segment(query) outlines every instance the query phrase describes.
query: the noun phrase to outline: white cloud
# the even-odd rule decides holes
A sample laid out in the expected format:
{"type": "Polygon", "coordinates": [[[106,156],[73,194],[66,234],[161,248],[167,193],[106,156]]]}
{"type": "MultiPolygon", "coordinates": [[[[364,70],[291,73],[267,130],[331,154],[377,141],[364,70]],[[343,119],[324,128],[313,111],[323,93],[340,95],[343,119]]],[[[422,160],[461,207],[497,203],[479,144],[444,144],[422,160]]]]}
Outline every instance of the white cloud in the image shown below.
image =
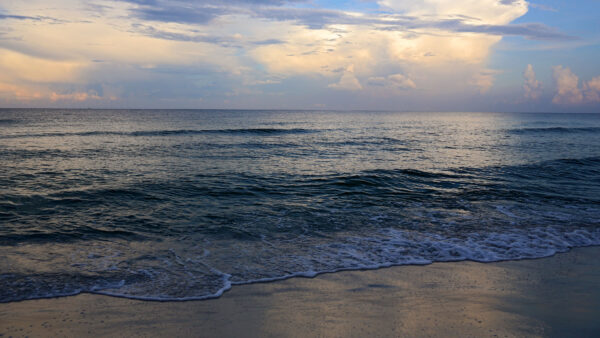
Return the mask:
{"type": "Polygon", "coordinates": [[[556,84],[556,88],[557,92],[552,101],[554,104],[572,104],[593,103],[600,102],[600,76],[592,78],[591,80],[583,83],[581,89],[579,86],[579,78],[567,67],[565,68],[560,65],[553,67],[554,77],[556,84]]]}
{"type": "Polygon", "coordinates": [[[392,9],[403,12],[408,15],[434,17],[438,18],[461,17],[471,23],[482,24],[506,24],[523,15],[527,12],[527,2],[524,0],[502,1],[498,0],[394,0],[381,0],[379,3],[392,9]]]}
{"type": "Polygon", "coordinates": [[[564,69],[561,65],[553,67],[553,75],[556,85],[557,92],[552,101],[554,104],[580,104],[583,100],[583,96],[581,91],[578,86],[579,79],[568,67],[564,69]]]}
{"type": "Polygon", "coordinates": [[[523,87],[525,92],[524,94],[527,99],[536,100],[541,96],[542,90],[542,84],[536,79],[536,75],[532,65],[528,64],[523,74],[523,76],[525,81],[523,87]]]}
{"type": "Polygon", "coordinates": [[[388,77],[389,81],[395,85],[396,87],[404,89],[410,89],[408,88],[415,89],[416,85],[413,80],[409,78],[402,74],[393,74],[388,77]]]}
{"type": "Polygon", "coordinates": [[[30,82],[41,83],[48,83],[64,81],[76,81],[80,78],[80,74],[86,65],[86,61],[72,60],[55,60],[31,56],[25,54],[5,49],[0,47],[0,81],[4,78],[9,79],[16,79],[30,82]]]}
{"type": "Polygon", "coordinates": [[[495,80],[494,76],[501,71],[490,69],[482,69],[482,70],[474,74],[471,79],[470,83],[478,88],[481,94],[483,94],[489,91],[493,85],[495,80]]]}
{"type": "MultiPolygon", "coordinates": [[[[506,34],[522,36],[523,27],[513,27],[512,21],[527,12],[525,0],[387,0],[378,2],[389,10],[385,12],[368,11],[360,13],[336,9],[299,7],[290,2],[275,0],[221,2],[210,0],[188,1],[143,1],[139,0],[95,2],[106,6],[91,8],[75,0],[56,0],[50,8],[47,0],[32,0],[27,2],[6,4],[6,12],[25,13],[34,19],[13,20],[4,36],[14,40],[0,40],[0,77],[2,97],[19,101],[23,98],[54,97],[56,102],[71,100],[99,101],[89,90],[90,84],[119,89],[118,97],[142,100],[149,98],[159,100],[178,94],[193,100],[201,96],[224,99],[225,93],[232,93],[241,86],[260,86],[264,97],[272,93],[295,96],[291,81],[305,81],[316,89],[331,88],[338,89],[337,98],[346,95],[343,91],[360,91],[360,95],[384,97],[391,102],[418,86],[419,90],[406,95],[429,103],[434,95],[440,101],[440,93],[467,99],[490,90],[497,72],[486,68],[493,46],[506,34]],[[64,19],[60,24],[33,20],[42,16],[64,19]],[[216,9],[208,14],[201,11],[206,8],[216,9]],[[69,93],[88,93],[88,95],[73,95],[69,93]],[[267,86],[274,83],[282,83],[278,86],[267,86]],[[386,88],[373,88],[375,84],[386,88]]],[[[106,93],[99,91],[99,96],[106,97],[106,93]]]]}
{"type": "Polygon", "coordinates": [[[328,87],[340,90],[347,90],[352,91],[361,90],[362,86],[354,74],[354,65],[350,65],[345,71],[341,77],[339,82],[331,84],[328,87]]]}
{"type": "Polygon", "coordinates": [[[584,84],[585,101],[589,102],[600,102],[600,76],[596,77],[584,84]]]}

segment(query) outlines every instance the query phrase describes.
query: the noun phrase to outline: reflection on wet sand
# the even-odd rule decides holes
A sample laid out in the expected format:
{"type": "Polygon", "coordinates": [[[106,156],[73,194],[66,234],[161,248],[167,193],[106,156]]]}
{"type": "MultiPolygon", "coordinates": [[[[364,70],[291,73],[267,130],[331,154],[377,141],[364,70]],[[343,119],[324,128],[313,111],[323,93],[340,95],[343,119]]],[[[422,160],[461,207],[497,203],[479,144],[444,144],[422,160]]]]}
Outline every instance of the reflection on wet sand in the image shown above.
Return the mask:
{"type": "Polygon", "coordinates": [[[284,336],[288,337],[447,336],[538,336],[591,335],[600,331],[600,323],[596,320],[600,315],[600,262],[596,259],[600,253],[600,247],[578,249],[546,259],[503,262],[486,264],[470,262],[438,263],[427,266],[405,266],[379,270],[346,272],[322,275],[313,279],[296,278],[279,282],[235,287],[218,300],[187,302],[147,302],[85,294],[73,297],[0,304],[0,332],[6,336],[66,335],[71,336],[94,335],[129,336],[284,336]]]}

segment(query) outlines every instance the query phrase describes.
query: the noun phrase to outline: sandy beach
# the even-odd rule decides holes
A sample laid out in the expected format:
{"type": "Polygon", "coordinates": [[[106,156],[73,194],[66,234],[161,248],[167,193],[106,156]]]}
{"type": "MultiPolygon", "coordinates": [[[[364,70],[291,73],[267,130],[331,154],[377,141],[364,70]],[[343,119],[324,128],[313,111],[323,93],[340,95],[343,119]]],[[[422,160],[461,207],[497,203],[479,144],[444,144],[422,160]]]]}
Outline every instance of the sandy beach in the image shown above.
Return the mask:
{"type": "Polygon", "coordinates": [[[377,270],[341,272],[321,275],[315,278],[295,278],[278,282],[236,286],[219,299],[182,302],[149,302],[89,294],[60,298],[35,300],[0,304],[0,336],[13,337],[67,336],[72,337],[92,336],[251,337],[352,337],[443,336],[468,337],[597,336],[600,332],[600,260],[600,247],[574,249],[569,252],[542,259],[487,263],[465,262],[437,263],[426,266],[401,266],[377,270]]]}

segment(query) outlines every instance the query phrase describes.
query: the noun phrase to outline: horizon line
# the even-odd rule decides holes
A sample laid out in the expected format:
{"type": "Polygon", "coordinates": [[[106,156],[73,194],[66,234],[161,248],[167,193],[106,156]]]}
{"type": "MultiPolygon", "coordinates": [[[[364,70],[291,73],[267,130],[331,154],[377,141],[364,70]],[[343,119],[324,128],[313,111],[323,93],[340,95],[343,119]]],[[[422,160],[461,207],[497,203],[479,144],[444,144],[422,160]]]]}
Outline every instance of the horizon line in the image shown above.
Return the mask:
{"type": "Polygon", "coordinates": [[[513,114],[600,114],[600,111],[594,112],[577,111],[573,112],[561,111],[487,111],[469,110],[463,111],[449,110],[445,111],[429,110],[389,110],[367,109],[327,109],[305,108],[95,108],[87,107],[83,108],[73,107],[66,107],[62,108],[52,107],[0,107],[0,110],[102,110],[106,111],[129,110],[168,111],[282,111],[291,112],[295,111],[316,112],[369,112],[392,113],[481,113],[502,114],[506,113],[513,114]]]}

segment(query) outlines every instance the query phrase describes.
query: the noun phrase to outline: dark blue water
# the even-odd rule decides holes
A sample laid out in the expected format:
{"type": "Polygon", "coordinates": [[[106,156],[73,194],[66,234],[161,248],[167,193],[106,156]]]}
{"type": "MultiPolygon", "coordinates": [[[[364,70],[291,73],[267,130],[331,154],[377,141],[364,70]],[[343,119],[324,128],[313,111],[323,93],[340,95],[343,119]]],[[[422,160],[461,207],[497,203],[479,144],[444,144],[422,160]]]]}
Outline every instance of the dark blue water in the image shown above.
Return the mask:
{"type": "Polygon", "coordinates": [[[199,299],[216,296],[233,285],[329,271],[460,260],[490,261],[542,257],[574,247],[600,244],[600,115],[546,114],[214,111],[61,110],[0,110],[0,302],[89,292],[156,300],[199,299]]]}

